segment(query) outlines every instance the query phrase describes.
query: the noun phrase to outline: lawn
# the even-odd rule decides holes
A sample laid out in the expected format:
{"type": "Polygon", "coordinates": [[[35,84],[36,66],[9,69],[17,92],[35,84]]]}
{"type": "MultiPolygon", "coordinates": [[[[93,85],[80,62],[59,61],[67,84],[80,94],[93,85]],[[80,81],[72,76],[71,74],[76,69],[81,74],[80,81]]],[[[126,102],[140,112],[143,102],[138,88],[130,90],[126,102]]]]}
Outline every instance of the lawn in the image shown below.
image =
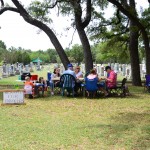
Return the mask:
{"type": "MultiPolygon", "coordinates": [[[[144,87],[138,87],[128,86],[132,95],[125,98],[115,98],[115,97],[92,99],[88,99],[80,97],[76,98],[71,98],[58,96],[52,96],[41,98],[29,99],[25,99],[26,105],[0,106],[0,150],[150,150],[150,94],[143,92],[144,87]]],[[[7,84],[19,84],[14,80],[17,80],[17,76],[0,80],[0,85],[7,84]]],[[[41,72],[35,72],[31,74],[37,74],[46,78],[46,68],[41,72]]],[[[0,93],[0,102],[2,102],[2,93],[0,93]]]]}
{"type": "Polygon", "coordinates": [[[133,95],[125,98],[100,98],[96,99],[76,98],[72,98],[57,96],[52,96],[44,98],[40,98],[31,100],[26,98],[26,105],[18,106],[0,106],[0,121],[1,119],[0,128],[0,150],[70,150],[138,150],[146,150],[150,149],[150,93],[143,93],[143,88],[130,87],[132,94],[133,95]]]}

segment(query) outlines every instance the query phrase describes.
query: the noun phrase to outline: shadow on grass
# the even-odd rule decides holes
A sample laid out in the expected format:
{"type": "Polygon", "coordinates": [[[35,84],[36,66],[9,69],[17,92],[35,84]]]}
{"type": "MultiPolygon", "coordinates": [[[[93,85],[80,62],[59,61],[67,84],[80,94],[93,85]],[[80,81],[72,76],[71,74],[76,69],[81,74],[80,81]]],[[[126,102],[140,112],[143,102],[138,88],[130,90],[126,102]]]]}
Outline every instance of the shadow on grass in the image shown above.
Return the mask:
{"type": "Polygon", "coordinates": [[[114,117],[112,117],[112,120],[117,123],[118,121],[118,124],[121,120],[122,124],[123,124],[134,126],[134,130],[137,130],[133,132],[137,132],[136,138],[135,136],[136,141],[135,141],[133,146],[132,144],[132,149],[134,149],[138,150],[150,148],[150,110],[146,110],[148,111],[140,112],[136,112],[122,113],[118,113],[120,114],[114,117]]]}
{"type": "Polygon", "coordinates": [[[125,113],[120,113],[116,116],[110,118],[111,122],[110,124],[99,124],[86,126],[85,128],[93,131],[95,130],[97,130],[100,131],[95,134],[95,138],[98,139],[102,140],[109,146],[115,146],[117,145],[125,147],[128,149],[139,150],[146,150],[150,148],[150,111],[147,111],[143,112],[131,113],[133,112],[125,113]]]}

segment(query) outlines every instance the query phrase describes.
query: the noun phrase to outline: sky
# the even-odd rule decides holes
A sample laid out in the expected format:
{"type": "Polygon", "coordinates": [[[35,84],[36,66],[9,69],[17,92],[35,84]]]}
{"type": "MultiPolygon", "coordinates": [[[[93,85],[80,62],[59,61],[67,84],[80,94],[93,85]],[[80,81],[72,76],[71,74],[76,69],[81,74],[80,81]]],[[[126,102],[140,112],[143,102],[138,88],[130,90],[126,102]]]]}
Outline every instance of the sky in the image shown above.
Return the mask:
{"type": "MultiPolygon", "coordinates": [[[[40,33],[38,28],[27,23],[26,23],[20,15],[14,12],[10,12],[8,11],[0,15],[0,40],[1,40],[6,44],[7,48],[10,48],[12,46],[16,48],[21,47],[26,49],[30,49],[34,51],[37,50],[46,50],[50,48],[54,48],[50,40],[46,34],[42,31],[40,31],[40,33]]],[[[64,48],[68,48],[71,41],[74,30],[72,29],[71,29],[68,31],[65,30],[65,28],[70,26],[70,22],[71,18],[65,19],[62,17],[60,17],[58,18],[55,13],[52,13],[53,21],[54,21],[52,24],[55,29],[57,29],[56,32],[57,37],[64,48]]],[[[81,44],[77,33],[76,31],[73,40],[72,45],[77,44],[81,44]]],[[[22,2],[26,6],[32,1],[30,0],[27,0],[22,2]]],[[[144,0],[142,4],[144,7],[148,6],[148,4],[146,0],[144,0]]],[[[4,0],[4,1],[9,3],[10,5],[10,0],[4,0]]],[[[109,12],[108,16],[110,14],[110,10],[109,12]]],[[[138,1],[140,0],[136,0],[138,1]]]]}
{"type": "MultiPolygon", "coordinates": [[[[6,44],[7,48],[10,48],[12,46],[16,48],[21,47],[26,49],[37,50],[46,50],[49,48],[54,48],[49,38],[44,32],[39,30],[38,28],[27,23],[23,20],[23,18],[17,13],[8,11],[0,15],[0,40],[1,40],[6,44]]],[[[57,29],[56,32],[57,37],[64,49],[70,46],[71,41],[74,30],[72,30],[66,31],[65,28],[70,25],[69,19],[68,21],[62,17],[57,18],[56,14],[52,13],[54,23],[53,21],[52,26],[57,29]]],[[[76,32],[74,36],[72,44],[80,44],[80,41],[76,32]]],[[[22,3],[26,5],[29,4],[30,0],[26,0],[26,1],[22,3]]],[[[4,1],[9,1],[10,3],[10,0],[6,0],[4,1]]]]}

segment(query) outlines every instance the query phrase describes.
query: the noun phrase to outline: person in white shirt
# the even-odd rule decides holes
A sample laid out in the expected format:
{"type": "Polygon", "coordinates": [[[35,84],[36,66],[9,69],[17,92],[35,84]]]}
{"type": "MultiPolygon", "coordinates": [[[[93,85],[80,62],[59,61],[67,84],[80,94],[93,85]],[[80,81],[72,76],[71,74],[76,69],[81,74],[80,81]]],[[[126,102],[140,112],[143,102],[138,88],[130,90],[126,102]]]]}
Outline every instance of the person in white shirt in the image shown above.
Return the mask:
{"type": "Polygon", "coordinates": [[[60,82],[61,81],[55,81],[55,83],[53,79],[59,77],[60,77],[60,69],[59,68],[55,68],[52,74],[51,75],[50,83],[51,89],[51,95],[54,95],[54,87],[58,87],[60,82]]]}
{"type": "Polygon", "coordinates": [[[78,79],[79,78],[83,78],[83,75],[81,71],[80,72],[80,67],[78,66],[76,66],[75,70],[76,78],[78,79]]]}

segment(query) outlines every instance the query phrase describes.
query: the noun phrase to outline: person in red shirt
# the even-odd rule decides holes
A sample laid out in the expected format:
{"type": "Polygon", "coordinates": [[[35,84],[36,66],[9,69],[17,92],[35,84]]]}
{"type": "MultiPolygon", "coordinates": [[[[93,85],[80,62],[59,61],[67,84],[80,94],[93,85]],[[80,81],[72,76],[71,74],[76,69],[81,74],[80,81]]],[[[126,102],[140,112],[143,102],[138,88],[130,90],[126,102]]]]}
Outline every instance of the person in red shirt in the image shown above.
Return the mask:
{"type": "Polygon", "coordinates": [[[101,78],[101,80],[105,80],[105,85],[106,83],[105,89],[104,87],[100,87],[100,90],[104,92],[105,96],[108,96],[108,88],[114,88],[116,86],[117,82],[116,83],[117,79],[117,74],[112,70],[110,66],[106,66],[105,69],[105,70],[107,73],[107,78],[101,78]]]}
{"type": "Polygon", "coordinates": [[[106,79],[105,77],[106,84],[107,89],[108,88],[112,88],[116,86],[117,82],[117,74],[112,70],[110,66],[106,66],[105,68],[105,72],[106,71],[108,76],[107,77],[106,79]]]}

